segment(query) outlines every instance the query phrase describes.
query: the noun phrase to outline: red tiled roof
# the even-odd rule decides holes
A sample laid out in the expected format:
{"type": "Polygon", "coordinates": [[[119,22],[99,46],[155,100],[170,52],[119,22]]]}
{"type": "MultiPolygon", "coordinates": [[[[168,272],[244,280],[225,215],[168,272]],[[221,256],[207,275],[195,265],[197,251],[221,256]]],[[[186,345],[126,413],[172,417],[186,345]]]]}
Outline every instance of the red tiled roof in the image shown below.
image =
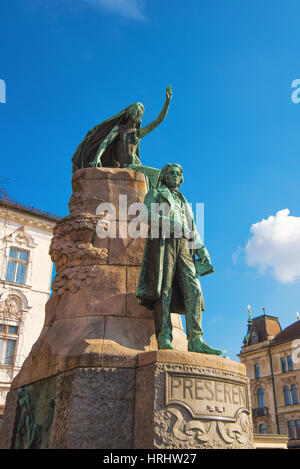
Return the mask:
{"type": "Polygon", "coordinates": [[[276,344],[290,341],[295,339],[300,338],[300,320],[298,320],[292,324],[284,329],[272,340],[272,344],[276,344]]]}

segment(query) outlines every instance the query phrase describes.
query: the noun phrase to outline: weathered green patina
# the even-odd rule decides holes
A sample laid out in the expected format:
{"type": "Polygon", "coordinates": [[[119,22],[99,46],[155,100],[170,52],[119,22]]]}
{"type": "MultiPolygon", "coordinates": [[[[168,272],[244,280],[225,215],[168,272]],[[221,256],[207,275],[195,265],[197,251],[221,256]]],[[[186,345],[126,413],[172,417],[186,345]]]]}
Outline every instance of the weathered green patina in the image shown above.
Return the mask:
{"type": "Polygon", "coordinates": [[[34,413],[34,409],[32,405],[30,393],[27,389],[23,388],[18,389],[19,399],[19,403],[21,414],[17,429],[16,444],[15,448],[29,449],[34,447],[40,439],[41,433],[41,427],[35,423],[34,413]]]}
{"type": "Polygon", "coordinates": [[[132,104],[113,117],[108,119],[91,129],[76,150],[72,158],[73,168],[73,172],[79,169],[91,166],[118,167],[132,169],[142,172],[146,177],[148,183],[148,187],[155,187],[159,176],[159,170],[151,167],[143,166],[140,160],[139,153],[139,141],[151,132],[165,119],[169,106],[172,95],[172,87],[169,85],[166,91],[166,100],[162,110],[156,119],[146,126],[141,129],[141,123],[144,110],[144,106],[140,103],[136,103],[132,104]]]}
{"type": "Polygon", "coordinates": [[[18,400],[17,424],[12,447],[16,449],[48,449],[51,445],[51,439],[52,427],[55,409],[55,403],[56,385],[57,377],[55,376],[48,380],[43,380],[21,388],[17,389],[18,400]]]}
{"type": "Polygon", "coordinates": [[[195,254],[200,259],[196,260],[201,264],[210,266],[204,273],[213,272],[209,255],[197,231],[194,220],[192,210],[184,197],[178,190],[183,178],[181,166],[176,164],[167,164],[161,172],[157,189],[148,190],[144,201],[150,220],[150,234],[146,241],[144,253],[137,290],[138,303],[156,311],[156,332],[158,343],[160,349],[172,349],[172,329],[170,313],[180,313],[186,315],[188,346],[189,351],[220,355],[224,352],[214,348],[205,343],[203,339],[202,322],[202,312],[205,308],[200,284],[195,265],[195,254]],[[158,227],[159,235],[153,237],[153,227],[158,227]],[[169,225],[169,229],[165,229],[169,225]]]}

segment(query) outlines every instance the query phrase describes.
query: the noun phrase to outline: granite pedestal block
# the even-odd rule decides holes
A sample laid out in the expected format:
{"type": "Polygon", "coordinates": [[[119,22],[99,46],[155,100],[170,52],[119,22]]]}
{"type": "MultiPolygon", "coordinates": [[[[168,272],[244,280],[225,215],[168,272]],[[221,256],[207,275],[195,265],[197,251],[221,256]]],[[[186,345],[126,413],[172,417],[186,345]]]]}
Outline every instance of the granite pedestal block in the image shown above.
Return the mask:
{"type": "Polygon", "coordinates": [[[105,449],[253,449],[253,441],[249,386],[243,365],[224,358],[188,352],[161,350],[140,353],[127,359],[111,357],[111,364],[119,361],[120,367],[79,367],[22,387],[28,398],[26,405],[20,405],[20,389],[10,391],[5,413],[1,439],[1,448],[105,449]]]}
{"type": "Polygon", "coordinates": [[[159,351],[140,354],[136,373],[134,435],[134,448],[191,449],[253,449],[253,440],[251,410],[249,388],[249,380],[246,376],[243,365],[221,357],[196,353],[159,350],[159,351]]]}

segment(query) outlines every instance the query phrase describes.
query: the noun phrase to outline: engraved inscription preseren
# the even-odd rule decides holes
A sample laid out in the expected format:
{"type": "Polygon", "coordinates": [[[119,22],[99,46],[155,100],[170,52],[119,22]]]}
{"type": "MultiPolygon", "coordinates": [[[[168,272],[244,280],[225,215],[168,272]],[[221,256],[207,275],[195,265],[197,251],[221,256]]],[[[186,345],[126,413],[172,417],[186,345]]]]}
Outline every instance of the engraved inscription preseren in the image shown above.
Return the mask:
{"type": "Polygon", "coordinates": [[[198,376],[180,373],[166,372],[166,405],[177,404],[183,406],[189,410],[193,418],[202,418],[235,422],[239,413],[243,410],[249,412],[249,404],[248,391],[246,385],[240,383],[232,380],[226,380],[205,376],[198,376]]]}

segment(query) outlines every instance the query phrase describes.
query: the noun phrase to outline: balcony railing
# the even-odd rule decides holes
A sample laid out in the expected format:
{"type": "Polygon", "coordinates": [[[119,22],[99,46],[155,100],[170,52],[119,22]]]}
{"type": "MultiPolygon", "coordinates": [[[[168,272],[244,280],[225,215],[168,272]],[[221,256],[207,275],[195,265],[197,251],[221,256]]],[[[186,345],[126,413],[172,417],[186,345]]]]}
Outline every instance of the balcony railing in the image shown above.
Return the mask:
{"type": "Polygon", "coordinates": [[[260,408],[256,408],[252,409],[252,413],[253,417],[263,416],[267,416],[269,415],[268,408],[269,407],[264,407],[260,408]]]}
{"type": "Polygon", "coordinates": [[[12,207],[16,209],[28,211],[32,212],[38,215],[58,221],[59,221],[63,218],[62,217],[40,209],[17,202],[11,199],[6,195],[2,193],[1,194],[1,189],[0,192],[0,205],[4,206],[6,205],[12,207]]]}

